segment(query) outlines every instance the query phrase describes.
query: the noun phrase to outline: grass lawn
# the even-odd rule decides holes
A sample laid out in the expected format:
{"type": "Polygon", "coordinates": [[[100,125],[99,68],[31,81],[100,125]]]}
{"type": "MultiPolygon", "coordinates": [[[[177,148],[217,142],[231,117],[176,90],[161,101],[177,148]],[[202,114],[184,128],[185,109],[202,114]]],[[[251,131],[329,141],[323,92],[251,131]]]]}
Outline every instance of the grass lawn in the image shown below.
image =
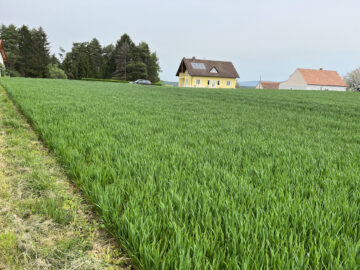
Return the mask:
{"type": "Polygon", "coordinates": [[[135,264],[144,269],[259,269],[263,268],[284,269],[357,269],[360,264],[360,95],[356,93],[305,91],[194,89],[167,87],[153,87],[97,82],[13,78],[0,81],[38,132],[41,139],[55,155],[74,182],[86,195],[88,201],[94,205],[107,228],[116,236],[135,264]]]}
{"type": "Polygon", "coordinates": [[[102,224],[98,222],[92,213],[91,207],[85,203],[79,193],[74,190],[64,172],[54,158],[38,140],[37,136],[17,110],[8,97],[5,91],[0,87],[0,269],[128,269],[129,261],[121,252],[115,241],[101,228],[102,224]]]}

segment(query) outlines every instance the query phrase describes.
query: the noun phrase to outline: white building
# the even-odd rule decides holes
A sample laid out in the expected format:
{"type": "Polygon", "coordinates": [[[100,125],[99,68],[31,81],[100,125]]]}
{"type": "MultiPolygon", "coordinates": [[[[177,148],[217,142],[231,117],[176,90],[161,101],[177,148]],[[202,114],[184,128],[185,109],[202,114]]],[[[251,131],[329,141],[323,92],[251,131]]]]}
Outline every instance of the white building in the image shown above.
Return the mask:
{"type": "Polygon", "coordinates": [[[311,69],[302,69],[298,68],[289,78],[287,81],[280,83],[279,89],[302,90],[319,90],[342,91],[346,91],[347,86],[344,81],[336,71],[330,71],[321,69],[317,70],[311,69]]]}
{"type": "Polygon", "coordinates": [[[4,75],[5,65],[6,63],[7,65],[7,59],[3,45],[1,38],[0,41],[0,77],[4,75]]]}

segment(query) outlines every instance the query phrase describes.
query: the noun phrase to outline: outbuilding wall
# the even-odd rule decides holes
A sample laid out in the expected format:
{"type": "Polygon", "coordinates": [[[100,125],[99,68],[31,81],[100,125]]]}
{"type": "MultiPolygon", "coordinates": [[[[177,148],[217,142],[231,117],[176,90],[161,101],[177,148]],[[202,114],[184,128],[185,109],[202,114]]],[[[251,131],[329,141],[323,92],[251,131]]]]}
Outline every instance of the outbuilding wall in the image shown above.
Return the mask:
{"type": "Polygon", "coordinates": [[[307,90],[307,84],[305,80],[301,74],[300,71],[296,70],[289,78],[287,81],[283,82],[280,83],[279,88],[279,89],[300,90],[307,90]]]}
{"type": "Polygon", "coordinates": [[[307,85],[306,91],[307,90],[321,90],[338,91],[346,91],[346,87],[332,86],[315,85],[307,85]]]}

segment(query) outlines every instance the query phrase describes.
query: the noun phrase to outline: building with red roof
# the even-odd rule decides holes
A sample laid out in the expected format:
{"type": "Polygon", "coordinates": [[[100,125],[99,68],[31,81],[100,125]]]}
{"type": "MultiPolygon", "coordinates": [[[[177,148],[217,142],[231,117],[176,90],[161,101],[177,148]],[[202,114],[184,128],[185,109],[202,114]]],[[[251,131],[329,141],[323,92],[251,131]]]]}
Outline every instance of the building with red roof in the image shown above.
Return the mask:
{"type": "Polygon", "coordinates": [[[259,81],[259,82],[256,87],[256,89],[279,89],[279,84],[281,83],[277,82],[263,81],[259,81]]]}
{"type": "Polygon", "coordinates": [[[336,71],[325,70],[321,69],[304,69],[298,68],[289,78],[287,81],[280,83],[279,89],[302,90],[321,90],[342,91],[346,91],[347,85],[341,77],[336,71]]]}

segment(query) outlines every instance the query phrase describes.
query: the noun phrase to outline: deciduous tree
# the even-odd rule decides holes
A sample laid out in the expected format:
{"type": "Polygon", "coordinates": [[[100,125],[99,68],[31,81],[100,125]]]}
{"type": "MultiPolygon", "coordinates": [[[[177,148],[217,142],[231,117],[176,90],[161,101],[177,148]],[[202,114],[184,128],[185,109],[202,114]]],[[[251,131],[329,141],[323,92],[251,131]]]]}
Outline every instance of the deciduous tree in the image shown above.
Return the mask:
{"type": "Polygon", "coordinates": [[[359,67],[345,76],[345,80],[347,84],[350,91],[356,91],[360,92],[360,67],[359,67]]]}

